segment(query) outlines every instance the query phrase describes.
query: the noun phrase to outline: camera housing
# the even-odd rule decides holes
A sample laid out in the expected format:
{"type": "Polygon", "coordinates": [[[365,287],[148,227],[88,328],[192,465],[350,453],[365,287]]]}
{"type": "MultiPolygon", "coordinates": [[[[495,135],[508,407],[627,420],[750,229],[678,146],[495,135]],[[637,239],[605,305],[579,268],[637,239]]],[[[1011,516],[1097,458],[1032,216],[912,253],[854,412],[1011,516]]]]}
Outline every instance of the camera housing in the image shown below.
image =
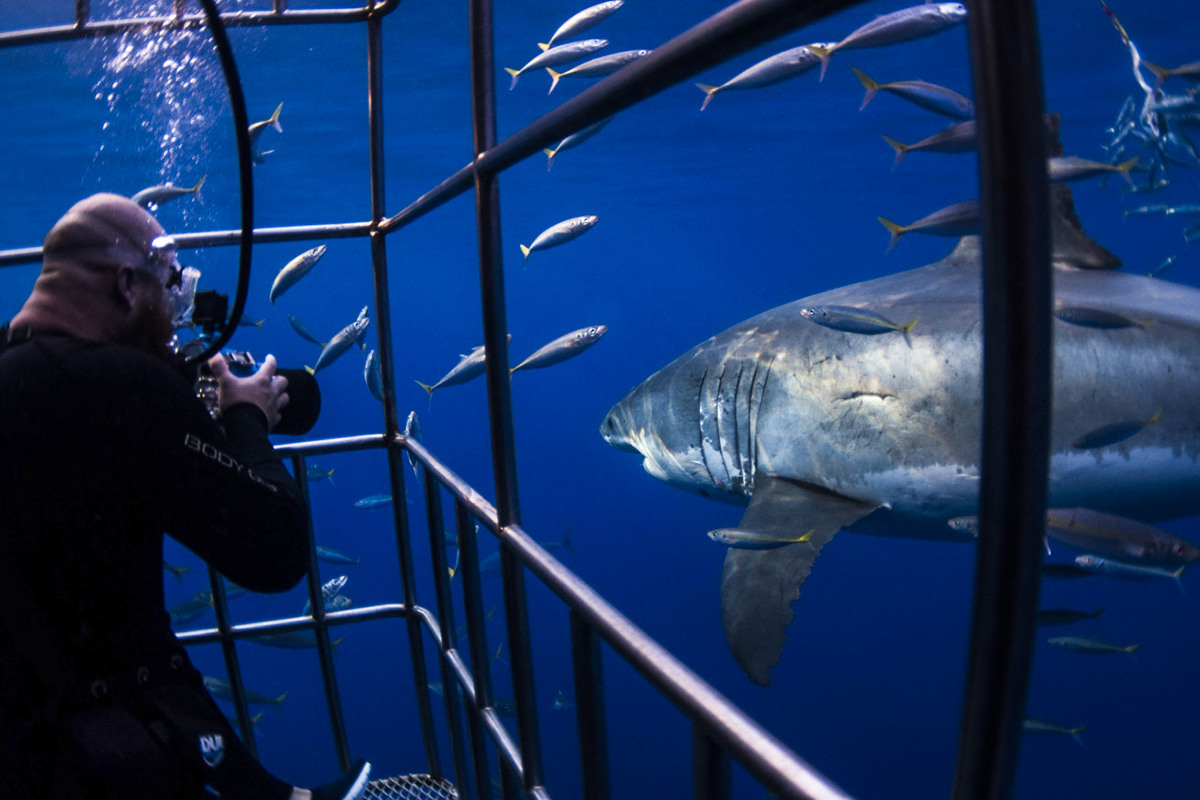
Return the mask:
{"type": "MultiPolygon", "coordinates": [[[[310,431],[318,419],[321,406],[320,389],[315,377],[303,369],[278,368],[275,373],[288,379],[287,393],[290,401],[282,408],[280,421],[271,432],[292,435],[303,435],[310,431]]],[[[181,348],[181,354],[190,355],[189,350],[199,353],[214,339],[218,329],[226,323],[228,299],[225,295],[211,290],[196,293],[192,323],[199,332],[196,339],[181,348]]],[[[196,394],[215,419],[219,414],[217,402],[217,382],[207,364],[201,364],[194,380],[196,394]]],[[[243,377],[253,374],[260,366],[252,354],[247,351],[226,350],[222,352],[233,374],[243,377]]]]}

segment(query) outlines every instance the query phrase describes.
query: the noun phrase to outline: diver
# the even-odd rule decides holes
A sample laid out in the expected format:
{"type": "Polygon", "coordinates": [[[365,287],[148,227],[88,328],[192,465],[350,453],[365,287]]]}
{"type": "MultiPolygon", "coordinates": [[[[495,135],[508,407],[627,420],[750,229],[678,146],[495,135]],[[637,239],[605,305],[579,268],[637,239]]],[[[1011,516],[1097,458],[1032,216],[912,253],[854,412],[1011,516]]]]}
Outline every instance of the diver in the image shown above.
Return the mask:
{"type": "Polygon", "coordinates": [[[296,585],[308,571],[307,516],[298,488],[267,438],[288,401],[287,384],[269,355],[255,374],[238,378],[219,355],[208,362],[218,382],[219,423],[196,397],[167,343],[191,302],[197,272],[180,268],[173,241],[149,213],[125,197],[99,193],[77,203],[51,228],[44,241],[42,267],[27,301],[10,323],[0,327],[0,581],[7,598],[0,608],[0,782],[7,800],[59,798],[188,799],[214,796],[263,800],[353,799],[363,792],[371,766],[363,760],[331,784],[308,791],[276,778],[254,759],[211,697],[170,627],[162,583],[163,533],[169,534],[232,581],[256,592],[282,592],[296,585]]]}

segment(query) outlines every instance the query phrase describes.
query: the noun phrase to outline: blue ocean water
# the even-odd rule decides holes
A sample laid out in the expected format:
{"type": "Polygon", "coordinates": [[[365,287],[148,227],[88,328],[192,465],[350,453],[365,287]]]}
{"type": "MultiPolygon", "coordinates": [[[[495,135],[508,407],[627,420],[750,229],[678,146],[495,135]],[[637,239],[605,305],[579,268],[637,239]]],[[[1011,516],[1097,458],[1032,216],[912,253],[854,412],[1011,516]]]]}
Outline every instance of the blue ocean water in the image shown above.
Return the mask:
{"type": "MultiPolygon", "coordinates": [[[[596,431],[604,414],[627,390],[696,343],[758,312],[829,288],[931,263],[949,252],[953,240],[908,234],[891,253],[877,215],[905,223],[978,193],[973,156],[912,153],[895,169],[882,135],[913,143],[948,122],[882,92],[865,109],[852,65],[882,82],[920,78],[970,94],[966,31],[960,26],[929,39],[836,55],[823,82],[813,72],[769,88],[723,92],[701,113],[702,92],[685,82],[621,114],[589,143],[558,155],[551,171],[540,155],[506,172],[500,182],[511,358],[515,361],[568,330],[605,323],[606,338],[575,361],[514,376],[512,387],[523,525],[541,541],[572,541],[554,554],[669,650],[851,794],[861,798],[946,796],[950,788],[961,708],[974,555],[972,546],[844,535],[824,551],[807,582],[770,689],[757,688],[733,664],[721,630],[718,590],[724,551],[703,533],[736,523],[741,511],[666,487],[643,472],[636,457],[608,448],[596,431]],[[586,213],[601,221],[579,240],[522,259],[518,246],[556,222],[586,213]]],[[[202,195],[162,205],[158,217],[170,231],[233,229],[239,224],[235,153],[223,84],[205,34],[193,32],[0,49],[0,93],[8,120],[0,136],[0,248],[32,247],[72,202],[96,190],[131,193],[162,181],[188,186],[206,174],[202,195]]],[[[1091,580],[1045,585],[1043,606],[1107,610],[1075,631],[1141,645],[1135,656],[1089,657],[1038,646],[1028,713],[1085,729],[1082,747],[1066,736],[1027,737],[1022,750],[1016,797],[1200,797],[1194,673],[1200,663],[1197,590],[1188,575],[1182,585],[1091,580]]],[[[365,33],[359,24],[231,30],[252,120],[264,120],[281,101],[283,133],[263,132],[266,161],[255,170],[258,227],[368,220],[365,33]]],[[[440,389],[429,400],[413,381],[434,382],[482,340],[472,200],[465,195],[388,238],[398,408],[420,413],[426,446],[487,497],[493,495],[484,382],[440,389]]],[[[407,0],[385,21],[384,108],[387,208],[393,214],[471,160],[466,5],[407,0]]],[[[1138,93],[1127,52],[1098,1],[1040,3],[1046,109],[1061,114],[1065,152],[1102,161],[1122,102],[1138,93]]],[[[333,239],[322,262],[273,306],[266,293],[278,268],[315,242],[256,246],[248,315],[264,324],[240,331],[232,347],[276,355],[282,365],[312,364],[318,352],[287,325],[293,313],[326,338],[374,303],[367,242],[333,239]]],[[[377,775],[426,771],[402,625],[392,622],[346,628],[335,661],[352,751],[375,762],[377,775]]],[[[333,479],[311,483],[317,541],[363,559],[357,566],[322,565],[323,578],[344,574],[355,606],[400,600],[390,509],[357,510],[354,500],[388,489],[384,456],[370,451],[314,459],[333,479]]],[[[284,702],[266,709],[257,729],[261,757],[275,772],[298,784],[327,780],[336,770],[315,653],[239,645],[247,686],[284,702]]],[[[613,796],[682,797],[691,789],[689,724],[616,658],[605,659],[613,796]]],[[[1198,202],[1194,165],[1172,165],[1170,186],[1156,195],[1127,195],[1119,178],[1078,184],[1074,196],[1083,225],[1133,272],[1145,273],[1176,256],[1164,279],[1200,287],[1200,257],[1180,233],[1192,219],[1124,215],[1138,204],[1198,202]]],[[[566,77],[550,95],[544,73],[523,75],[513,90],[500,67],[521,67],[561,22],[584,6],[553,0],[496,3],[499,136],[510,135],[592,82],[566,77]]],[[[579,794],[574,709],[553,710],[556,693],[572,694],[567,613],[542,585],[528,581],[547,783],[556,798],[579,794]]],[[[1118,3],[1111,5],[1145,58],[1168,67],[1195,61],[1200,7],[1185,2],[1118,3]]],[[[605,36],[614,50],[655,47],[722,8],[719,2],[627,3],[587,36],[605,36]]],[[[381,407],[365,388],[357,349],[320,374],[325,410],[311,436],[321,438],[378,432],[381,407]]],[[[834,41],[900,2],[869,2],[696,76],[716,85],[771,53],[809,42],[834,41]]],[[[299,614],[305,597],[302,586],[282,596],[237,598],[230,605],[236,622],[299,614]]],[[[72,3],[58,0],[0,13],[0,31],[70,22],[72,3]]],[[[184,259],[203,269],[203,286],[233,293],[236,249],[215,248],[184,259]]],[[[173,544],[167,560],[191,571],[164,579],[168,606],[205,587],[200,561],[173,544]]],[[[16,313],[37,273],[33,265],[0,270],[0,320],[16,313]]],[[[92,2],[94,19],[165,12],[170,3],[92,2]]],[[[499,580],[485,586],[491,648],[504,640],[499,580]]],[[[220,651],[202,646],[194,658],[208,674],[223,675],[220,651]]],[[[493,665],[497,694],[512,696],[502,653],[493,665]]],[[[414,531],[422,531],[420,486],[410,479],[414,531]]],[[[1199,541],[1195,519],[1161,526],[1199,541]]],[[[765,794],[737,773],[737,797],[765,794]]],[[[428,542],[417,535],[418,566],[428,572],[428,542]]],[[[418,597],[434,603],[426,575],[418,597]]]]}

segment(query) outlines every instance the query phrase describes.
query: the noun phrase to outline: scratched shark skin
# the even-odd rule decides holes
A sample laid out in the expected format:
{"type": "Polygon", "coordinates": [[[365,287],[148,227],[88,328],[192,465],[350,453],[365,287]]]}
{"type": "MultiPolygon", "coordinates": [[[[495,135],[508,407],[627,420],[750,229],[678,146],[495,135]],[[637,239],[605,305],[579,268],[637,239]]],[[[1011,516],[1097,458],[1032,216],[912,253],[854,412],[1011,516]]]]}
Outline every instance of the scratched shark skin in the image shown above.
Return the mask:
{"type": "MultiPolygon", "coordinates": [[[[610,410],[600,432],[612,446],[642,454],[646,472],[672,485],[716,499],[750,506],[738,527],[793,537],[815,529],[811,541],[770,550],[728,550],[722,582],[723,621],[733,656],[752,679],[764,686],[780,655],[799,589],[821,549],[839,530],[923,538],[963,539],[945,523],[952,516],[977,513],[981,430],[981,270],[978,237],[965,237],[948,257],[929,266],[825,292],[764,312],[702,343],[641,383],[610,410]],[[802,317],[800,309],[823,304],[861,306],[901,324],[919,316],[908,343],[899,332],[870,336],[825,328],[802,317]]],[[[1158,279],[1069,265],[1076,253],[1059,254],[1059,241],[1090,241],[1078,230],[1060,238],[1056,219],[1055,297],[1073,305],[1106,309],[1150,325],[1106,330],[1056,321],[1049,506],[1086,507],[1149,521],[1200,513],[1200,291],[1158,279]],[[1161,419],[1125,441],[1094,451],[1071,446],[1081,435],[1117,421],[1149,420],[1158,411],[1161,419]]],[[[1073,259],[1078,264],[1113,266],[1114,260],[1100,247],[1073,259]]]]}

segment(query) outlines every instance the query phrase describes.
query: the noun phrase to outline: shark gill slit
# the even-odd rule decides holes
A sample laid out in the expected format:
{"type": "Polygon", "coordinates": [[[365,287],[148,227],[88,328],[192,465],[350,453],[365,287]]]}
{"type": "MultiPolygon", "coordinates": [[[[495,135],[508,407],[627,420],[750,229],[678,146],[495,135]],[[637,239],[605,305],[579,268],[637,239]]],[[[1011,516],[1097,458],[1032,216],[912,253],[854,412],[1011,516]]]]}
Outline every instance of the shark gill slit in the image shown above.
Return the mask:
{"type": "Polygon", "coordinates": [[[708,476],[710,482],[715,485],[716,481],[709,466],[704,441],[705,436],[704,425],[704,405],[705,389],[708,378],[708,369],[705,368],[698,383],[696,404],[697,412],[698,448],[700,452],[700,465],[708,476]]]}

